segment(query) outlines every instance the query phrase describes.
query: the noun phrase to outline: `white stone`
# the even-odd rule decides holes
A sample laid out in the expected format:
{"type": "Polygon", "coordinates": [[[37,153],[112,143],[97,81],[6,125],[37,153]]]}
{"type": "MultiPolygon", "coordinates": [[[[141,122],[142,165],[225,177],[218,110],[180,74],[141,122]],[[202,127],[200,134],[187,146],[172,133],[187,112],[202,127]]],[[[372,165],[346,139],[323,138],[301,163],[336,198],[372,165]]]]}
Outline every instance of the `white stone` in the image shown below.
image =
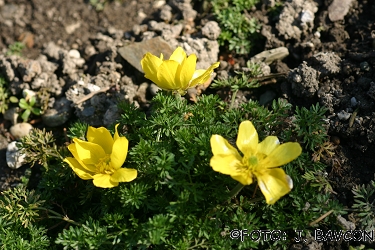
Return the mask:
{"type": "Polygon", "coordinates": [[[82,56],[80,56],[80,52],[78,50],[74,49],[73,49],[68,52],[68,56],[72,58],[78,59],[82,56]]]}
{"type": "Polygon", "coordinates": [[[14,138],[18,140],[19,139],[29,134],[33,127],[31,124],[27,123],[17,123],[10,128],[10,132],[14,138]]]}
{"type": "Polygon", "coordinates": [[[17,169],[21,167],[25,162],[25,159],[26,155],[21,153],[19,148],[17,146],[17,141],[12,141],[14,142],[9,143],[7,147],[6,156],[6,161],[9,168],[13,169],[17,169]]]}

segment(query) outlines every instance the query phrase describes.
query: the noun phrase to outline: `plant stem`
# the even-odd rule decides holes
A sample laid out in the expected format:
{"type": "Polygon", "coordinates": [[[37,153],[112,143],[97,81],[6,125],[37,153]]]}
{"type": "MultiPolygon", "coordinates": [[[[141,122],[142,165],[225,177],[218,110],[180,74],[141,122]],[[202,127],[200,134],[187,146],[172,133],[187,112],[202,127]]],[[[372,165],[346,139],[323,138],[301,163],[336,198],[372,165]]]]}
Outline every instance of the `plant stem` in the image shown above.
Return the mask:
{"type": "Polygon", "coordinates": [[[229,194],[230,198],[231,199],[235,197],[242,189],[242,188],[245,186],[240,183],[238,183],[230,192],[229,194]]]}
{"type": "Polygon", "coordinates": [[[58,219],[60,219],[68,222],[72,224],[77,226],[81,226],[81,224],[76,222],[75,221],[70,219],[66,216],[64,216],[52,210],[51,210],[43,207],[39,207],[34,209],[43,210],[47,212],[47,217],[47,218],[58,219]],[[48,213],[51,213],[55,215],[56,216],[52,216],[48,215],[48,213]]]}

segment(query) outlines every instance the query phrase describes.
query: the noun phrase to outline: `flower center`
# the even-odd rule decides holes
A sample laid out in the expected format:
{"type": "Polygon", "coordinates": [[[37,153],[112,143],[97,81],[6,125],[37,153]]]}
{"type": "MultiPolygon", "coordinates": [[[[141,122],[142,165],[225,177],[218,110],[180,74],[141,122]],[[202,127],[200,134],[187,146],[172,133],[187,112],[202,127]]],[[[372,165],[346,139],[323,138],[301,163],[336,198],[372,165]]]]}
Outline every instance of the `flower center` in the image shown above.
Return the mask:
{"type": "Polygon", "coordinates": [[[100,173],[110,175],[114,173],[115,171],[111,164],[110,154],[106,154],[106,156],[100,159],[98,163],[96,165],[97,171],[100,173]]]}

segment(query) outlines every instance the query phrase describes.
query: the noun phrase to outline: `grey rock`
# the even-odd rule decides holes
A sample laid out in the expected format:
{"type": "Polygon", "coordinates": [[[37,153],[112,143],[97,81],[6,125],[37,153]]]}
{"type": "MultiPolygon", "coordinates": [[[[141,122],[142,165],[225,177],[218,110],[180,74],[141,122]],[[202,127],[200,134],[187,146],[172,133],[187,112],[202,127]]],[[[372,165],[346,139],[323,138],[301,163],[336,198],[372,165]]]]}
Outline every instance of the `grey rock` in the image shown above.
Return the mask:
{"type": "Polygon", "coordinates": [[[352,4],[352,0],[334,0],[330,5],[328,8],[328,15],[329,19],[333,22],[340,20],[343,20],[350,8],[351,2],[352,4]]]}
{"type": "Polygon", "coordinates": [[[27,123],[18,123],[10,127],[10,132],[15,139],[17,140],[23,137],[28,135],[33,128],[33,127],[31,124],[27,123]]]}
{"type": "Polygon", "coordinates": [[[166,41],[159,37],[156,37],[149,40],[137,43],[135,43],[122,47],[118,49],[118,53],[135,68],[139,71],[143,72],[140,62],[144,55],[148,52],[154,55],[160,56],[161,52],[164,56],[164,58],[169,58],[173,51],[169,44],[166,41]]]}
{"type": "Polygon", "coordinates": [[[311,61],[315,64],[317,65],[313,67],[318,70],[321,74],[321,76],[325,76],[333,74],[340,72],[341,68],[340,63],[341,65],[341,59],[336,53],[332,52],[322,52],[315,54],[311,59],[311,61]]]}
{"type": "Polygon", "coordinates": [[[273,62],[278,60],[282,60],[289,55],[289,50],[285,47],[281,47],[273,49],[264,51],[254,56],[249,60],[252,62],[263,62],[267,64],[271,64],[273,62]]]}
{"type": "Polygon", "coordinates": [[[221,30],[217,22],[213,21],[209,21],[203,26],[202,30],[202,34],[208,38],[208,39],[212,40],[216,40],[219,36],[221,32],[221,30]]]}
{"type": "Polygon", "coordinates": [[[39,62],[34,60],[20,60],[20,62],[18,64],[17,70],[21,78],[24,82],[30,82],[35,76],[40,74],[43,71],[39,62]]]}
{"type": "Polygon", "coordinates": [[[351,114],[346,112],[347,111],[342,110],[338,113],[337,114],[338,118],[343,121],[348,120],[350,118],[351,114]]]}
{"type": "Polygon", "coordinates": [[[146,82],[145,82],[140,85],[139,86],[137,90],[136,94],[134,98],[141,104],[143,104],[147,103],[146,95],[148,87],[149,87],[149,84],[146,82]]]}
{"type": "Polygon", "coordinates": [[[152,97],[156,96],[157,92],[162,89],[160,88],[156,85],[157,84],[151,83],[148,88],[148,92],[150,93],[152,97]]]}
{"type": "Polygon", "coordinates": [[[0,74],[5,77],[8,81],[13,81],[15,77],[15,73],[12,67],[12,64],[9,58],[4,56],[0,55],[0,74]]]}
{"type": "Polygon", "coordinates": [[[6,156],[6,161],[9,168],[13,169],[17,169],[21,167],[26,162],[25,159],[26,155],[21,153],[19,148],[17,146],[17,141],[12,141],[14,142],[9,143],[7,147],[6,156]]]}
{"type": "Polygon", "coordinates": [[[301,97],[311,97],[315,95],[319,88],[319,72],[317,71],[313,68],[308,66],[306,62],[303,62],[299,67],[294,69],[290,71],[287,77],[287,80],[292,83],[292,90],[294,95],[301,97]]]}
{"type": "Polygon", "coordinates": [[[5,112],[3,117],[5,117],[3,118],[12,122],[12,124],[16,124],[17,123],[17,119],[19,115],[18,113],[19,111],[19,107],[12,107],[8,108],[5,112]]]}
{"type": "Polygon", "coordinates": [[[181,37],[177,45],[182,47],[188,55],[192,54],[196,54],[198,59],[196,67],[198,69],[206,69],[214,63],[218,61],[219,45],[217,41],[213,41],[206,38],[181,37]]]}
{"type": "Polygon", "coordinates": [[[160,19],[165,21],[168,22],[172,20],[172,8],[168,5],[164,5],[161,9],[159,15],[160,19]]]}
{"type": "Polygon", "coordinates": [[[47,56],[56,60],[59,60],[60,58],[60,52],[62,49],[53,42],[49,42],[44,49],[44,54],[48,55],[47,56]]]}
{"type": "Polygon", "coordinates": [[[105,113],[103,117],[103,122],[105,126],[109,126],[115,123],[120,117],[120,115],[119,110],[116,104],[112,105],[111,105],[105,113]]]}
{"type": "Polygon", "coordinates": [[[259,99],[259,103],[260,105],[264,105],[269,103],[273,101],[273,100],[276,96],[276,93],[270,90],[267,90],[265,93],[261,94],[260,98],[259,99]]]}
{"type": "Polygon", "coordinates": [[[355,223],[348,221],[340,215],[337,216],[337,221],[342,225],[345,230],[355,230],[356,226],[355,227],[355,223]]]}
{"type": "Polygon", "coordinates": [[[182,13],[184,20],[189,21],[191,21],[195,19],[197,14],[197,11],[194,10],[191,3],[191,0],[171,0],[167,3],[170,5],[174,8],[177,9],[182,13]]]}
{"type": "Polygon", "coordinates": [[[42,119],[45,125],[50,127],[54,127],[59,126],[65,123],[69,118],[72,111],[71,104],[72,102],[67,99],[68,98],[63,97],[61,98],[56,100],[54,104],[52,109],[47,109],[42,116],[42,119]]]}
{"type": "Polygon", "coordinates": [[[293,0],[285,2],[284,7],[281,12],[279,16],[279,21],[276,25],[276,28],[279,32],[286,40],[293,39],[300,40],[302,34],[310,31],[314,28],[314,24],[315,14],[318,10],[317,4],[315,1],[307,0],[293,0]]]}
{"type": "Polygon", "coordinates": [[[362,71],[366,71],[366,72],[370,71],[371,68],[370,67],[369,63],[365,61],[360,63],[360,67],[362,71]]]}
{"type": "Polygon", "coordinates": [[[352,97],[350,101],[351,105],[351,107],[356,107],[358,102],[357,101],[355,97],[352,97]]]}
{"type": "Polygon", "coordinates": [[[51,73],[55,72],[58,67],[58,65],[59,64],[48,61],[47,57],[44,55],[39,55],[36,61],[38,61],[40,65],[42,70],[40,71],[44,72],[51,73]]]}

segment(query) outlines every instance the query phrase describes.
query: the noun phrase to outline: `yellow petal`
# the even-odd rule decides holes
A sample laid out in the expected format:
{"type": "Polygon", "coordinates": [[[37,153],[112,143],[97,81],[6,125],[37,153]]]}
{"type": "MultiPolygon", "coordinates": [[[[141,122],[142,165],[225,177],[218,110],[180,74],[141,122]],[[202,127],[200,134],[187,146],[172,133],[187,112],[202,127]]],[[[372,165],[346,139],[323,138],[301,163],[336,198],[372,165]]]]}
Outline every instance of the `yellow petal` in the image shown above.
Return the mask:
{"type": "Polygon", "coordinates": [[[80,159],[77,152],[75,143],[73,143],[68,146],[69,151],[72,153],[72,154],[78,163],[84,168],[88,171],[91,172],[95,172],[96,170],[96,169],[95,165],[91,164],[84,164],[80,159]]]}
{"type": "Polygon", "coordinates": [[[105,188],[110,188],[118,186],[118,182],[115,182],[111,181],[111,176],[106,174],[97,174],[93,176],[93,184],[98,187],[105,188]]]}
{"type": "Polygon", "coordinates": [[[157,73],[159,69],[159,66],[162,64],[163,60],[162,61],[163,57],[161,53],[161,58],[159,58],[155,56],[150,53],[146,53],[143,58],[142,57],[141,64],[142,68],[145,73],[145,78],[149,79],[155,83],[155,84],[159,84],[157,76],[157,73]]]}
{"type": "Polygon", "coordinates": [[[232,175],[231,177],[235,180],[239,182],[243,185],[249,185],[253,183],[253,177],[251,173],[250,172],[246,173],[244,172],[243,174],[235,176],[232,175]]]}
{"type": "Polygon", "coordinates": [[[195,85],[202,84],[209,80],[214,69],[218,67],[220,64],[220,62],[217,62],[213,64],[206,70],[201,70],[203,69],[196,70],[190,83],[189,87],[194,87],[195,85]]]}
{"type": "Polygon", "coordinates": [[[158,81],[156,84],[161,88],[167,90],[176,90],[181,88],[181,83],[180,85],[179,79],[176,79],[176,74],[179,66],[178,62],[170,60],[165,60],[160,66],[157,75],[158,81]]]}
{"type": "Polygon", "coordinates": [[[87,138],[88,142],[91,142],[100,146],[103,148],[106,154],[111,154],[112,150],[113,143],[113,139],[110,133],[106,128],[102,127],[97,128],[89,126],[88,129],[87,134],[87,138]]]}
{"type": "Polygon", "coordinates": [[[112,182],[129,182],[133,180],[137,177],[137,170],[135,169],[124,168],[120,168],[116,170],[114,174],[112,174],[111,179],[112,182]]]}
{"type": "Polygon", "coordinates": [[[189,86],[190,81],[192,78],[195,71],[196,66],[196,62],[197,58],[195,54],[192,54],[185,60],[183,62],[179,68],[178,67],[177,75],[179,76],[179,80],[182,85],[182,89],[187,89],[189,86]]]}
{"type": "Polygon", "coordinates": [[[210,165],[213,169],[213,170],[227,175],[234,176],[242,175],[243,173],[243,167],[241,161],[236,158],[235,155],[217,155],[212,157],[210,161],[210,165]]]}
{"type": "Polygon", "coordinates": [[[115,169],[117,169],[121,167],[125,161],[127,155],[128,149],[128,141],[126,137],[120,137],[114,142],[111,156],[111,166],[115,169]]]}
{"type": "Polygon", "coordinates": [[[290,184],[291,180],[289,176],[285,174],[284,170],[278,168],[274,168],[276,169],[271,169],[264,171],[260,173],[256,173],[257,178],[259,187],[266,199],[267,204],[273,204],[280,198],[291,191],[290,184]]]}
{"type": "Polygon", "coordinates": [[[295,159],[301,154],[302,150],[301,145],[300,147],[299,143],[293,142],[289,142],[280,145],[267,156],[267,157],[259,164],[264,166],[267,168],[271,168],[281,166],[290,162],[295,159]]]}
{"type": "Polygon", "coordinates": [[[88,171],[82,166],[81,166],[77,160],[71,157],[68,157],[64,159],[64,162],[68,163],[69,165],[72,169],[80,178],[84,180],[93,179],[93,175],[94,173],[88,171]]]}
{"type": "Polygon", "coordinates": [[[239,149],[245,156],[252,155],[256,154],[258,145],[258,134],[254,126],[251,121],[244,121],[240,123],[236,144],[239,149]]]}
{"type": "Polygon", "coordinates": [[[260,144],[259,142],[258,148],[258,152],[264,154],[264,155],[268,155],[281,144],[276,136],[267,136],[260,144]]]}
{"type": "Polygon", "coordinates": [[[119,136],[117,128],[118,128],[119,124],[116,124],[115,127],[115,133],[113,139],[113,141],[115,141],[121,136],[119,136]]]}
{"type": "Polygon", "coordinates": [[[230,145],[228,141],[221,136],[219,135],[212,135],[210,141],[212,152],[214,156],[217,155],[234,155],[240,162],[242,159],[242,158],[236,149],[231,145],[230,145]]]}
{"type": "Polygon", "coordinates": [[[178,64],[182,64],[183,62],[186,58],[186,56],[187,56],[185,51],[180,47],[178,47],[172,54],[169,59],[170,60],[172,60],[178,62],[178,64]]]}
{"type": "Polygon", "coordinates": [[[106,155],[105,151],[99,145],[89,142],[83,141],[79,139],[74,138],[73,140],[75,143],[76,150],[77,152],[77,157],[75,157],[79,159],[85,164],[97,164],[102,157],[103,159],[106,155]]]}

